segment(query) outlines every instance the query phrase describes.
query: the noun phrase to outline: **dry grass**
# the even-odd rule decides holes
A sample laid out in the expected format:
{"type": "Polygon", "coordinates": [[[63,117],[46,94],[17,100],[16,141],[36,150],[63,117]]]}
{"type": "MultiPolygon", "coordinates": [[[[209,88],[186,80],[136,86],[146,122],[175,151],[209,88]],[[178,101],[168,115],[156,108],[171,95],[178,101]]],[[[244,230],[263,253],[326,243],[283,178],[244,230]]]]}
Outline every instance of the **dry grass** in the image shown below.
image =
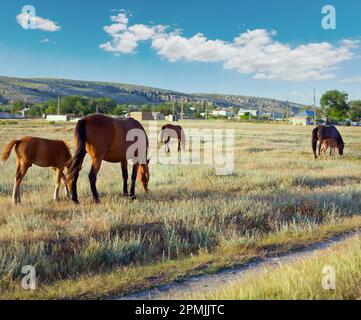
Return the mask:
{"type": "MultiPolygon", "coordinates": [[[[21,267],[28,264],[36,266],[40,288],[31,294],[35,297],[67,298],[100,297],[109,294],[122,294],[136,289],[170,281],[189,274],[202,271],[211,272],[222,266],[246,261],[255,256],[290,249],[297,245],[361,226],[361,219],[352,217],[361,211],[361,173],[359,163],[361,149],[358,143],[360,128],[340,128],[346,142],[346,156],[335,161],[313,161],[310,146],[311,128],[284,125],[252,124],[219,121],[207,122],[185,122],[187,128],[232,128],[236,130],[235,153],[235,173],[231,176],[216,176],[213,168],[200,165],[165,166],[158,164],[151,164],[150,194],[143,194],[138,186],[138,201],[132,202],[121,197],[122,183],[119,165],[103,164],[98,181],[102,205],[92,204],[87,175],[89,164],[88,158],[80,177],[79,189],[81,205],[75,206],[64,200],[58,203],[52,201],[54,173],[49,169],[31,168],[23,184],[23,204],[19,207],[12,207],[11,196],[15,166],[14,156],[0,168],[0,284],[3,297],[22,298],[29,296],[20,289],[21,267]],[[230,252],[225,258],[221,252],[230,252]]],[[[73,125],[22,121],[13,126],[7,122],[0,126],[0,148],[11,139],[29,135],[66,140],[72,144],[73,125]]]]}
{"type": "Polygon", "coordinates": [[[293,263],[289,265],[283,265],[276,268],[268,267],[261,271],[252,273],[240,280],[215,289],[214,291],[206,294],[196,294],[186,295],[183,299],[237,300],[307,300],[314,299],[323,300],[328,299],[359,300],[361,296],[361,237],[355,237],[323,252],[320,252],[311,258],[293,263]],[[329,286],[323,287],[323,279],[327,284],[328,276],[333,274],[329,271],[330,267],[334,268],[335,282],[335,288],[329,286]]]}

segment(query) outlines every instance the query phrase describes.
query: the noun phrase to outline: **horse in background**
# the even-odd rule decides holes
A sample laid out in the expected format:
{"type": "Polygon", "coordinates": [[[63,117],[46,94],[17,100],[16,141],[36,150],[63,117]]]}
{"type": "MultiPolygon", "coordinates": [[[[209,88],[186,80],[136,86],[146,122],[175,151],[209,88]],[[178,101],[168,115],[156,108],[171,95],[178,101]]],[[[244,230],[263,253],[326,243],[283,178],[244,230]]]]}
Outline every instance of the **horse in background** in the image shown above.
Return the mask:
{"type": "Polygon", "coordinates": [[[43,139],[34,137],[25,137],[19,140],[13,140],[4,148],[2,156],[3,162],[7,161],[10,156],[12,149],[15,148],[17,167],[12,200],[15,205],[21,203],[21,183],[28,170],[33,164],[42,167],[51,167],[55,170],[56,182],[54,196],[54,200],[59,201],[59,191],[62,179],[65,185],[66,196],[70,196],[66,183],[66,178],[63,172],[65,168],[69,169],[71,164],[71,159],[72,159],[69,147],[64,141],[43,139]]]}
{"type": "Polygon", "coordinates": [[[176,139],[177,139],[178,143],[178,152],[181,152],[182,149],[185,150],[186,143],[186,139],[184,131],[182,127],[178,125],[166,124],[168,125],[164,125],[161,129],[160,139],[161,143],[165,145],[165,147],[166,153],[170,154],[170,142],[171,138],[176,139]]]}
{"type": "Polygon", "coordinates": [[[331,126],[319,125],[313,130],[312,135],[312,147],[315,159],[317,159],[317,143],[319,140],[318,153],[319,157],[321,154],[321,150],[322,144],[325,139],[334,139],[337,141],[338,147],[338,151],[340,155],[343,155],[345,144],[340,133],[339,132],[336,128],[337,127],[331,126]]]}
{"type": "Polygon", "coordinates": [[[325,160],[326,158],[326,153],[329,148],[330,148],[330,157],[333,159],[335,159],[335,150],[338,149],[339,151],[339,144],[337,140],[335,139],[324,139],[322,143],[321,152],[321,153],[324,157],[325,160]]]}
{"type": "Polygon", "coordinates": [[[77,182],[84,158],[88,152],[92,162],[91,169],[89,175],[90,186],[95,203],[99,203],[99,197],[96,186],[97,175],[101,167],[102,161],[113,163],[121,163],[123,179],[123,192],[124,196],[128,196],[128,160],[133,161],[133,169],[131,178],[130,198],[135,200],[135,185],[137,177],[142,185],[145,192],[148,192],[149,172],[149,161],[147,157],[149,145],[148,138],[142,125],[136,120],[132,118],[122,120],[113,118],[99,114],[90,115],[78,121],[75,131],[75,152],[73,157],[73,161],[67,181],[71,190],[73,202],[78,203],[77,182]],[[134,148],[134,145],[139,144],[139,148],[134,148]],[[134,151],[133,154],[127,151],[134,151]]]}

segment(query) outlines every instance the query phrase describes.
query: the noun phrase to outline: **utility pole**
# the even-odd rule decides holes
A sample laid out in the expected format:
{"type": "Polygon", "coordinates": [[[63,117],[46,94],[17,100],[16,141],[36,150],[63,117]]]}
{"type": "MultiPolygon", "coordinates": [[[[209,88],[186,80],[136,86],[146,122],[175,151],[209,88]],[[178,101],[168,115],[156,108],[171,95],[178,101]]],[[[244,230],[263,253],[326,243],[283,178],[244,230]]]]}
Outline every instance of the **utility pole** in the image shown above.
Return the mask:
{"type": "Polygon", "coordinates": [[[60,115],[60,99],[59,90],[58,86],[56,87],[57,93],[57,115],[60,115]]]}
{"type": "Polygon", "coordinates": [[[57,103],[57,114],[60,115],[60,98],[58,94],[57,103]]]}
{"type": "Polygon", "coordinates": [[[184,101],[182,97],[181,99],[181,121],[185,120],[184,119],[184,101]]]}
{"type": "Polygon", "coordinates": [[[317,125],[317,121],[316,110],[316,90],[314,87],[314,125],[317,125]]]}

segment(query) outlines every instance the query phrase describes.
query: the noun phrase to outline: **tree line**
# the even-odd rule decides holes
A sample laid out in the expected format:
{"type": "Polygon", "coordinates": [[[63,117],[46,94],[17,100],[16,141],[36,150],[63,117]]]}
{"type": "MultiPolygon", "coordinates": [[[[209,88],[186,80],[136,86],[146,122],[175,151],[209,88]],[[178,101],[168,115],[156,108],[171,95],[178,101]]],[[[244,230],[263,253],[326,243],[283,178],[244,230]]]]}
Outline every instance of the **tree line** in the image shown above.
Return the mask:
{"type": "MultiPolygon", "coordinates": [[[[68,96],[60,98],[59,111],[58,108],[58,103],[57,99],[53,99],[40,103],[33,103],[25,102],[22,100],[16,100],[10,109],[9,106],[5,111],[14,113],[18,113],[27,108],[26,115],[32,117],[40,117],[44,115],[57,114],[59,113],[64,115],[67,114],[73,114],[79,116],[84,116],[95,113],[99,113],[117,116],[124,116],[126,113],[140,111],[144,112],[149,111],[160,112],[165,115],[178,114],[181,112],[181,107],[180,103],[172,103],[156,105],[151,105],[147,104],[141,105],[135,105],[119,104],[113,99],[107,97],[94,99],[80,96],[68,96]]],[[[184,104],[184,110],[185,114],[201,118],[200,113],[203,112],[205,107],[200,105],[184,104]]]]}
{"type": "MultiPolygon", "coordinates": [[[[138,111],[151,111],[160,112],[167,116],[174,113],[178,115],[181,111],[181,107],[179,103],[174,103],[155,105],[133,105],[119,104],[114,100],[107,97],[94,99],[80,96],[67,96],[60,99],[60,114],[73,114],[79,116],[85,116],[96,112],[116,116],[124,116],[126,113],[138,111]]],[[[342,121],[349,119],[352,121],[361,121],[361,100],[348,101],[348,93],[341,91],[334,90],[326,92],[321,98],[320,103],[320,108],[317,108],[317,118],[325,118],[330,122],[342,121]]],[[[19,113],[22,109],[27,109],[26,115],[32,117],[39,117],[43,115],[54,114],[58,114],[58,102],[55,98],[41,103],[30,103],[19,100],[15,101],[11,108],[1,109],[0,111],[10,111],[14,113],[19,113]]],[[[200,104],[184,104],[184,113],[195,118],[201,118],[201,113],[213,111],[209,109],[206,110],[204,105],[200,104]]],[[[313,107],[307,107],[304,109],[313,109],[313,107]]],[[[233,111],[237,113],[238,109],[233,111]]]]}
{"type": "Polygon", "coordinates": [[[361,100],[348,101],[348,93],[341,91],[335,90],[331,90],[323,94],[320,101],[320,108],[319,112],[318,117],[325,117],[328,121],[333,122],[348,120],[354,121],[356,122],[361,120],[361,100]]]}

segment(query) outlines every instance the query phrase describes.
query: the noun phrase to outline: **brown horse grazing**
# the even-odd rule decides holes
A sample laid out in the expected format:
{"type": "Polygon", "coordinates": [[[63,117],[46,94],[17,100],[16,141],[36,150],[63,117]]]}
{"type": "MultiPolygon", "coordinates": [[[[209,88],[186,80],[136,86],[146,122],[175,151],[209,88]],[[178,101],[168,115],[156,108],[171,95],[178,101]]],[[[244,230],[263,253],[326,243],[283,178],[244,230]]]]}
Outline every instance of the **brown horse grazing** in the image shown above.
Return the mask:
{"type": "Polygon", "coordinates": [[[20,188],[21,183],[28,170],[33,164],[42,167],[52,167],[56,172],[56,185],[54,195],[54,200],[59,200],[59,191],[62,179],[64,182],[67,196],[69,196],[69,192],[65,182],[66,182],[66,178],[63,172],[66,166],[69,170],[71,163],[71,154],[68,146],[64,141],[41,139],[43,138],[25,137],[19,140],[13,140],[4,148],[2,156],[2,161],[7,161],[10,156],[12,150],[15,146],[17,164],[17,168],[13,194],[13,200],[14,204],[21,203],[20,188]]]}
{"type": "Polygon", "coordinates": [[[312,134],[312,147],[315,159],[317,158],[316,150],[317,148],[317,141],[321,142],[320,143],[318,149],[318,155],[321,155],[321,148],[323,141],[323,140],[328,139],[337,139],[336,140],[338,144],[338,151],[340,155],[343,155],[344,148],[345,144],[339,131],[333,126],[318,125],[313,131],[312,134]]]}
{"type": "Polygon", "coordinates": [[[339,149],[339,144],[337,140],[335,139],[324,139],[322,143],[321,151],[321,155],[322,153],[324,157],[326,160],[326,153],[329,148],[330,148],[330,154],[331,158],[335,159],[335,150],[338,149],[339,149]]]}
{"type": "Polygon", "coordinates": [[[137,177],[141,183],[145,192],[148,192],[149,170],[149,161],[147,157],[149,144],[147,135],[142,125],[137,121],[131,118],[123,120],[116,119],[99,114],[91,115],[79,120],[75,130],[75,153],[73,157],[73,161],[67,181],[72,193],[72,199],[75,203],[79,203],[77,192],[77,182],[83,161],[87,152],[90,156],[92,161],[91,169],[89,175],[91,189],[94,201],[99,204],[99,197],[96,186],[97,175],[101,167],[102,161],[113,163],[121,163],[123,179],[123,192],[124,196],[128,196],[128,160],[133,161],[133,170],[131,178],[131,182],[130,195],[131,199],[135,199],[135,184],[137,177]]]}
{"type": "Polygon", "coordinates": [[[161,129],[160,139],[162,144],[164,144],[166,149],[166,153],[170,154],[170,147],[169,143],[171,138],[177,139],[178,141],[178,152],[181,152],[181,149],[185,150],[186,140],[185,134],[183,129],[181,126],[177,125],[167,124],[168,125],[164,125],[161,129]]]}

